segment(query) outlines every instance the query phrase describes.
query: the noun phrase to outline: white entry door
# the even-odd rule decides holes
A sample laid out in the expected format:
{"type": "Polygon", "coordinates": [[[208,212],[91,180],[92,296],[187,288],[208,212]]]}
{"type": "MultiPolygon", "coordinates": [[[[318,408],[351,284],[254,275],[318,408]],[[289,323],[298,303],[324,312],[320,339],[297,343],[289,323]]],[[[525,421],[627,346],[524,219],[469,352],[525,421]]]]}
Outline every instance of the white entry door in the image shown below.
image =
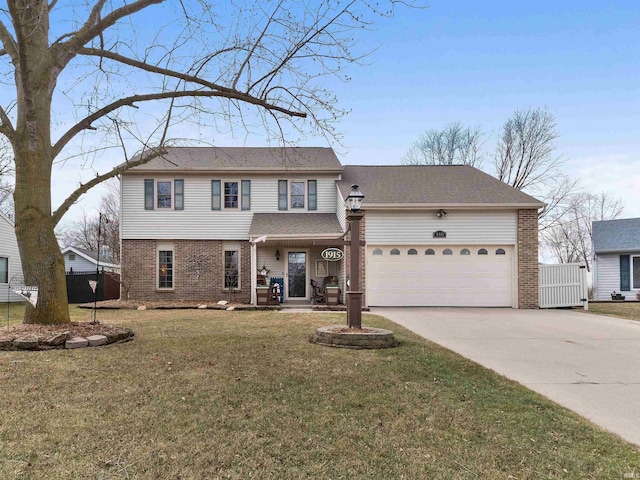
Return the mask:
{"type": "Polygon", "coordinates": [[[366,282],[366,301],[369,306],[447,306],[512,307],[514,295],[514,273],[515,263],[513,246],[424,246],[368,246],[367,251],[366,282]]]}

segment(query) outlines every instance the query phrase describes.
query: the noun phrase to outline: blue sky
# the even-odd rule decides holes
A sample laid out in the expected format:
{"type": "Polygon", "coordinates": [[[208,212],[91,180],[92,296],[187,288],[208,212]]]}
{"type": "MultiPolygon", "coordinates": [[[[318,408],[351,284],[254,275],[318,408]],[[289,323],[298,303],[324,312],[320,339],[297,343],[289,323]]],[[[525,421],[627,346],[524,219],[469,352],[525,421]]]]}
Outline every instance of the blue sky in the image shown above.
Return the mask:
{"type": "MultiPolygon", "coordinates": [[[[584,188],[595,193],[603,190],[622,198],[625,206],[624,217],[640,216],[640,204],[637,200],[640,184],[640,2],[565,1],[557,2],[453,1],[434,0],[426,10],[410,10],[399,6],[396,18],[379,20],[374,31],[362,32],[361,47],[378,46],[366,60],[367,66],[353,66],[350,70],[351,82],[326,81],[339,97],[341,106],[353,110],[337,127],[344,135],[344,148],[336,148],[343,164],[398,164],[410,145],[425,130],[438,128],[455,121],[474,126],[479,125],[489,136],[486,146],[489,152],[504,121],[517,109],[545,107],[555,116],[559,135],[557,153],[565,155],[567,172],[581,180],[584,188]]],[[[84,209],[90,211],[100,196],[98,191],[88,195],[65,218],[70,221],[84,209]]],[[[65,182],[60,182],[61,189],[54,194],[54,204],[59,203],[69,190],[65,182]]],[[[217,138],[216,145],[242,143],[245,139],[217,138]]],[[[326,145],[323,138],[305,140],[305,145],[326,145]]],[[[77,181],[66,173],[58,171],[56,177],[77,181]]],[[[261,138],[253,138],[247,143],[259,145],[261,138]]]]}
{"type": "Polygon", "coordinates": [[[626,216],[640,216],[640,205],[636,200],[640,187],[640,40],[640,2],[465,2],[433,1],[427,10],[419,12],[403,11],[397,19],[381,23],[373,36],[383,44],[371,57],[372,65],[353,73],[353,82],[340,88],[339,96],[352,104],[353,112],[342,124],[349,150],[341,159],[347,163],[398,163],[411,143],[423,132],[456,121],[469,125],[480,125],[489,135],[487,146],[489,152],[504,121],[517,109],[545,107],[555,116],[559,135],[557,152],[565,155],[567,172],[580,179],[586,190],[597,192],[604,190],[623,198],[626,216]]]}

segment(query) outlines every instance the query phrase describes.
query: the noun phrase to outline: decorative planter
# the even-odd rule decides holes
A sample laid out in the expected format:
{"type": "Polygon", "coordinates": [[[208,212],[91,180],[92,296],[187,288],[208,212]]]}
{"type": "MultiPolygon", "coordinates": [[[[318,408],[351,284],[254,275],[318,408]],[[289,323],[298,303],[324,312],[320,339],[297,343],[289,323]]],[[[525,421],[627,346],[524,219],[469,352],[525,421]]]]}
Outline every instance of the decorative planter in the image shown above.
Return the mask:
{"type": "Polygon", "coordinates": [[[613,293],[611,295],[611,299],[614,300],[625,300],[625,296],[621,294],[617,294],[613,293]]]}

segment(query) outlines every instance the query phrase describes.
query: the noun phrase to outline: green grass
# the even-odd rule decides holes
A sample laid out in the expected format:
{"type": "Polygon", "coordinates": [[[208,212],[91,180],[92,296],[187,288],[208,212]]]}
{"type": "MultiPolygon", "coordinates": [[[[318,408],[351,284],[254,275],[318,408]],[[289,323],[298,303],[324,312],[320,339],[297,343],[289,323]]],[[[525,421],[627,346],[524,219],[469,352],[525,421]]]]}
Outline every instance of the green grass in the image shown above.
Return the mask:
{"type": "MultiPolygon", "coordinates": [[[[640,472],[640,450],[536,394],[376,316],[364,315],[364,325],[393,329],[402,346],[391,350],[357,351],[320,347],[306,341],[317,326],[344,322],[344,314],[290,314],[191,310],[99,311],[98,320],[132,327],[138,336],[134,342],[106,347],[71,351],[0,352],[0,479],[298,479],[302,478],[335,479],[478,479],[619,478],[640,472]]],[[[88,319],[89,311],[72,308],[73,319],[88,319]]]]}
{"type": "Polygon", "coordinates": [[[614,302],[608,303],[589,303],[589,313],[598,314],[611,316],[635,320],[640,320],[640,302],[614,302]]]}

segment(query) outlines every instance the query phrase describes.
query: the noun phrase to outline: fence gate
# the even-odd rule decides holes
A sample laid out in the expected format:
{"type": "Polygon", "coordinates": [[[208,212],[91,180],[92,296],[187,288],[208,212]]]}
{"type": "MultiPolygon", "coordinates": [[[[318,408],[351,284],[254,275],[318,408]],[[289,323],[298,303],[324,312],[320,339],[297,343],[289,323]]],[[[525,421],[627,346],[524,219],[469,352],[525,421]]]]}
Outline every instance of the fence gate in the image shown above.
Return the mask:
{"type": "Polygon", "coordinates": [[[588,308],[587,273],[585,265],[575,263],[568,264],[546,265],[539,265],[539,304],[540,308],[553,308],[564,307],[583,306],[585,310],[588,308]]]}

